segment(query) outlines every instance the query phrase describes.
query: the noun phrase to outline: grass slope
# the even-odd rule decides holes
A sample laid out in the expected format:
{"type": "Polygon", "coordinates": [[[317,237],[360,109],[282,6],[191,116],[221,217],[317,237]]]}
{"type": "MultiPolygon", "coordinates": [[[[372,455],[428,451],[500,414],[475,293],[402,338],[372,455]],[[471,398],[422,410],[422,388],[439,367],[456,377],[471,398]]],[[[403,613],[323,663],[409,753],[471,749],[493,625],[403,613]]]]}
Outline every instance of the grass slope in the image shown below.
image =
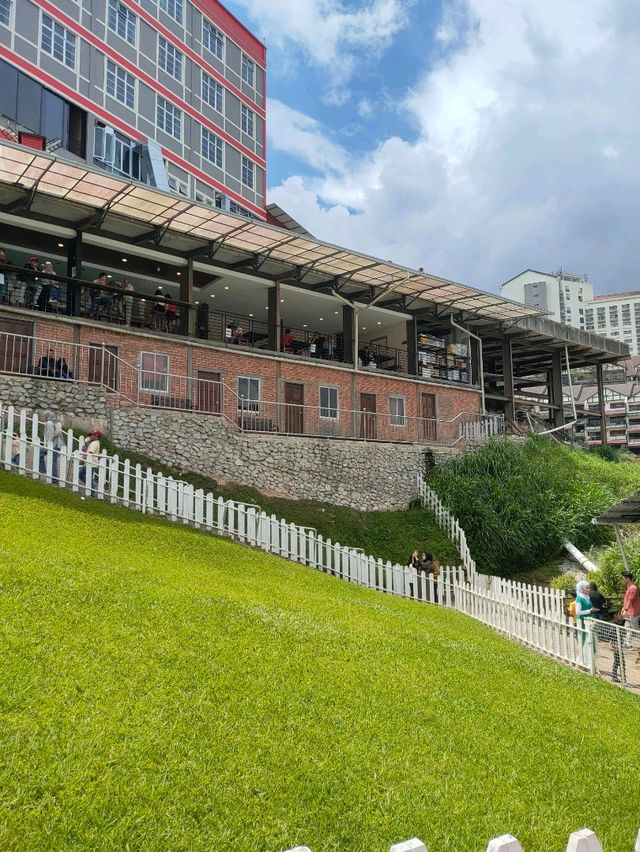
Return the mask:
{"type": "Polygon", "coordinates": [[[343,544],[362,549],[369,555],[405,565],[414,549],[434,552],[442,564],[459,564],[460,556],[455,546],[439,528],[432,513],[420,508],[389,512],[378,511],[372,512],[360,511],[309,500],[296,500],[267,497],[255,489],[240,485],[223,486],[211,479],[198,474],[181,472],[146,456],[123,450],[107,442],[108,452],[118,452],[121,458],[129,458],[132,462],[192,483],[197,488],[234,500],[258,505],[266,512],[300,525],[314,528],[324,537],[343,544]]]}
{"type": "Polygon", "coordinates": [[[273,852],[306,843],[316,852],[331,850],[373,852],[417,834],[434,850],[483,850],[490,836],[513,831],[529,852],[561,852],[569,832],[588,822],[611,852],[630,848],[637,823],[636,797],[638,700],[634,696],[540,658],[458,614],[373,593],[228,542],[0,473],[0,714],[0,848],[4,850],[221,850],[273,852]]]}

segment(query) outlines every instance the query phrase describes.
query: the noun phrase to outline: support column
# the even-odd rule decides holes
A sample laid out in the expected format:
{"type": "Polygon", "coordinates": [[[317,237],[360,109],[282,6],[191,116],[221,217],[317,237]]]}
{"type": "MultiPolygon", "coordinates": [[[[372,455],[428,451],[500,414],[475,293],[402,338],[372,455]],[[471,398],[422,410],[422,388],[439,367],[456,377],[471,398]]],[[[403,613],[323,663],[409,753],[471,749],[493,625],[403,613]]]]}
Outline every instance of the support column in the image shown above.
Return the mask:
{"type": "MultiPolygon", "coordinates": [[[[69,241],[67,251],[67,271],[66,273],[69,278],[82,278],[82,253],[83,243],[81,231],[77,231],[75,237],[69,241]]],[[[80,314],[81,289],[79,285],[69,283],[67,286],[67,296],[66,313],[71,316],[75,316],[80,314]]]]}
{"type": "Polygon", "coordinates": [[[343,359],[344,363],[355,364],[357,360],[358,354],[355,350],[355,324],[357,321],[355,309],[349,305],[343,305],[342,318],[343,348],[343,359]]]}
{"type": "Polygon", "coordinates": [[[186,302],[191,306],[187,309],[181,309],[187,314],[182,317],[181,332],[190,337],[196,337],[196,306],[194,305],[193,266],[193,257],[188,257],[186,275],[181,277],[180,286],[180,300],[186,302]]]}
{"type": "Polygon", "coordinates": [[[504,386],[504,395],[508,398],[505,402],[505,421],[508,423],[513,423],[515,419],[515,408],[513,376],[512,341],[510,337],[504,336],[502,343],[502,358],[504,386]]]}
{"type": "Polygon", "coordinates": [[[470,378],[473,385],[479,386],[481,382],[480,355],[480,348],[479,341],[471,336],[469,341],[470,345],[470,378]]]}
{"type": "Polygon", "coordinates": [[[414,318],[406,322],[407,350],[407,354],[408,374],[418,376],[419,372],[417,333],[418,321],[414,318]]]}
{"type": "Polygon", "coordinates": [[[275,281],[275,286],[268,290],[268,344],[271,351],[279,352],[281,348],[281,286],[279,281],[275,281]]]}
{"type": "Polygon", "coordinates": [[[596,372],[598,393],[601,428],[601,442],[603,446],[608,444],[607,431],[607,424],[605,412],[606,403],[605,398],[605,393],[603,369],[602,364],[597,364],[596,372]]]}
{"type": "Polygon", "coordinates": [[[564,426],[563,382],[562,384],[562,354],[560,350],[554,350],[552,354],[551,385],[552,392],[551,395],[553,404],[560,407],[552,410],[552,420],[555,427],[564,426]]]}

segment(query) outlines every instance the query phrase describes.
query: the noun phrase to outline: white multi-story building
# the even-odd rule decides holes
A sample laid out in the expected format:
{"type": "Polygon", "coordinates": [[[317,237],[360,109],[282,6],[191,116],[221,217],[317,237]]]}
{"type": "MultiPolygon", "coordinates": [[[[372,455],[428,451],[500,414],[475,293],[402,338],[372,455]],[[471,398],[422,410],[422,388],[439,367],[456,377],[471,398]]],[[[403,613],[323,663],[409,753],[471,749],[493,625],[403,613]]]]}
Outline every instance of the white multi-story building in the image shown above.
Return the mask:
{"type": "Polygon", "coordinates": [[[632,355],[640,354],[640,291],[594,295],[593,285],[589,283],[586,275],[573,275],[561,270],[555,273],[545,273],[529,269],[502,284],[501,291],[503,296],[547,312],[553,320],[623,342],[628,345],[632,355]]]}

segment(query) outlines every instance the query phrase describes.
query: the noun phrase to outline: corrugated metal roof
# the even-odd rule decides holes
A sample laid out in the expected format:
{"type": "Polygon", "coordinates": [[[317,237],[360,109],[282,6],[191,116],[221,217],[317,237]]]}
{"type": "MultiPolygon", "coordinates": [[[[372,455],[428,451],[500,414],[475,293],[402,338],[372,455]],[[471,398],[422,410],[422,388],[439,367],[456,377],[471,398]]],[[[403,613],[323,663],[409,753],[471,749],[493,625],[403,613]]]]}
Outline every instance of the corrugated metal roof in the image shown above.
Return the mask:
{"type": "Polygon", "coordinates": [[[640,492],[636,492],[635,494],[625,499],[613,506],[600,516],[593,519],[593,524],[604,525],[616,525],[640,523],[640,492]]]}

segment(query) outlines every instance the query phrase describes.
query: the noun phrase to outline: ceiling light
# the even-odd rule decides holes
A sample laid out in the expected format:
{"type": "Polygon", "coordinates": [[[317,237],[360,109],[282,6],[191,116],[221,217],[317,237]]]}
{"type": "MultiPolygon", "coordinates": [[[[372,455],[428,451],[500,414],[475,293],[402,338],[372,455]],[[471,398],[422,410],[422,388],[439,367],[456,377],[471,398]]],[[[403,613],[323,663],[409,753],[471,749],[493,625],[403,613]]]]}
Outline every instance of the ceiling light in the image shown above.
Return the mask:
{"type": "Polygon", "coordinates": [[[282,297],[280,300],[281,304],[282,302],[283,304],[284,300],[282,297]]]}
{"type": "Polygon", "coordinates": [[[210,297],[210,298],[214,299],[212,298],[215,298],[215,294],[211,294],[210,297]]]}
{"type": "Polygon", "coordinates": [[[225,285],[224,288],[225,290],[229,290],[230,289],[228,285],[225,285]]]}
{"type": "Polygon", "coordinates": [[[112,277],[111,273],[110,275],[109,273],[107,276],[108,279],[111,279],[112,277]]]}
{"type": "Polygon", "coordinates": [[[145,302],[146,300],[147,299],[143,298],[142,297],[141,302],[145,302]]]}
{"type": "Polygon", "coordinates": [[[324,317],[320,317],[319,320],[322,321],[324,320],[324,317]]]}
{"type": "Polygon", "coordinates": [[[253,313],[249,313],[249,317],[254,317],[254,314],[253,313]]]}
{"type": "Polygon", "coordinates": [[[264,309],[269,310],[269,306],[268,305],[264,307],[266,308],[264,309]]]}
{"type": "Polygon", "coordinates": [[[121,259],[123,263],[126,263],[127,262],[127,258],[124,257],[121,259]]]}
{"type": "Polygon", "coordinates": [[[64,247],[64,243],[60,242],[57,243],[59,244],[57,244],[59,248],[63,248],[64,247]]]}
{"type": "Polygon", "coordinates": [[[377,324],[380,325],[383,323],[380,321],[378,321],[377,324]]]}
{"type": "Polygon", "coordinates": [[[181,276],[181,272],[179,271],[177,271],[176,275],[179,276],[181,276]]]}
{"type": "Polygon", "coordinates": [[[360,330],[365,331],[366,329],[366,327],[362,327],[362,329],[360,330]]]}
{"type": "Polygon", "coordinates": [[[307,324],[303,324],[303,328],[307,328],[308,327],[307,324]]]}
{"type": "Polygon", "coordinates": [[[195,304],[198,305],[199,303],[199,301],[195,301],[195,304]]]}

